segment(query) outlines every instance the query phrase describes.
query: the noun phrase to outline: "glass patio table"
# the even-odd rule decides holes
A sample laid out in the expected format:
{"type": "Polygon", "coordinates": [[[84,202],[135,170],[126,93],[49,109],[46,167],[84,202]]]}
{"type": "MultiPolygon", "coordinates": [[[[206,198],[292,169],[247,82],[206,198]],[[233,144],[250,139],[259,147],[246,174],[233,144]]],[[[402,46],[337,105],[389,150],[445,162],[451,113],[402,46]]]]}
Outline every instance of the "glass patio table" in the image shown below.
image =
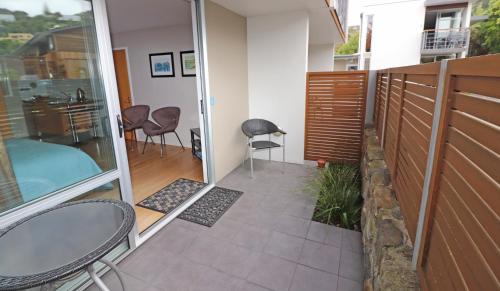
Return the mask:
{"type": "Polygon", "coordinates": [[[77,202],[65,203],[32,215],[17,222],[4,229],[0,229],[0,290],[16,290],[42,286],[42,289],[49,289],[56,280],[75,274],[80,271],[85,270],[89,273],[90,277],[101,290],[109,290],[96,274],[93,263],[100,261],[114,270],[117,274],[123,287],[125,287],[117,268],[113,263],[102,258],[126,239],[135,222],[135,214],[133,208],[125,202],[114,200],[87,200],[77,202]]]}

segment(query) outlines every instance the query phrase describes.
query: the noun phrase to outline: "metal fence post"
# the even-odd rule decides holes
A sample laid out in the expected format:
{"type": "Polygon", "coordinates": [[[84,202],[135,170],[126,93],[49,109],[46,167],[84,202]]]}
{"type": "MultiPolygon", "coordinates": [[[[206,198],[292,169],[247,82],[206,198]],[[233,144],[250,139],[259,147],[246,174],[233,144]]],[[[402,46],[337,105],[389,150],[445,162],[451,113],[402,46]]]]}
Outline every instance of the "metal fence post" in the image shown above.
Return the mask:
{"type": "Polygon", "coordinates": [[[442,102],[445,90],[445,84],[448,60],[442,60],[441,62],[438,80],[433,118],[432,129],[430,138],[428,155],[423,186],[423,191],[420,205],[417,228],[416,232],[412,262],[413,269],[416,269],[418,261],[419,253],[423,243],[421,240],[423,233],[424,223],[429,194],[433,166],[436,156],[436,144],[438,137],[438,131],[441,114],[442,102]]]}

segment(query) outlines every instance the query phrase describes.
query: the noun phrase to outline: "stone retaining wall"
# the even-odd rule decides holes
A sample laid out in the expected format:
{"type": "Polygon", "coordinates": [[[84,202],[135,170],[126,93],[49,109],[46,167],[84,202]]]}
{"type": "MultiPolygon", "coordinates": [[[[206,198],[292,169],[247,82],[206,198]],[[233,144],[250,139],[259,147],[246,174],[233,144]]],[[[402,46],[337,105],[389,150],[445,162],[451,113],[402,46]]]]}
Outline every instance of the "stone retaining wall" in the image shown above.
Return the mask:
{"type": "Polygon", "coordinates": [[[364,255],[364,271],[365,275],[364,290],[419,290],[416,272],[412,270],[411,264],[413,247],[403,220],[399,204],[392,189],[389,172],[386,165],[380,143],[373,128],[365,129],[363,148],[363,156],[361,164],[361,170],[363,177],[363,192],[364,204],[362,212],[362,236],[364,255]]]}

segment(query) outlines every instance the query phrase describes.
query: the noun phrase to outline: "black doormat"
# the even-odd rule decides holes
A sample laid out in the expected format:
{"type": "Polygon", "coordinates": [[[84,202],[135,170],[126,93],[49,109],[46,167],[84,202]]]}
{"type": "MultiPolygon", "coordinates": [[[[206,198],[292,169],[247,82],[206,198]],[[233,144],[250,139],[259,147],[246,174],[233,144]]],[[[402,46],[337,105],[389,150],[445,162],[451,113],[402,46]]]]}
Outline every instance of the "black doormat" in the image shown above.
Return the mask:
{"type": "Polygon", "coordinates": [[[175,181],[154,194],[137,203],[137,207],[138,206],[168,214],[177,207],[199,191],[207,185],[204,183],[182,178],[175,181]]]}
{"type": "Polygon", "coordinates": [[[244,192],[218,187],[214,187],[201,198],[179,215],[181,219],[210,227],[230,208],[243,193],[244,192]]]}

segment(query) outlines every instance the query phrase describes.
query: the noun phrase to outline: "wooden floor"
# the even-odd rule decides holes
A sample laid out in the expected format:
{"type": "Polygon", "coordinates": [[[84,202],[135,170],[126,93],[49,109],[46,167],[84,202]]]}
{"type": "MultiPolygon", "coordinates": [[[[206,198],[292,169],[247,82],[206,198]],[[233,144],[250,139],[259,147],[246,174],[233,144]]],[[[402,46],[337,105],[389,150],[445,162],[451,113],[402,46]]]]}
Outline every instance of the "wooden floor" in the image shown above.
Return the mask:
{"type": "MultiPolygon", "coordinates": [[[[132,143],[127,143],[127,148],[134,200],[135,204],[139,202],[158,191],[179,178],[185,178],[198,181],[203,181],[203,175],[202,164],[200,160],[192,156],[191,149],[187,148],[184,150],[180,147],[167,145],[162,158],[160,156],[160,148],[159,144],[152,145],[148,143],[145,154],[142,154],[143,143],[138,141],[138,148],[132,143]]],[[[146,229],[164,216],[162,213],[137,206],[135,207],[138,226],[140,232],[146,229]]]]}

